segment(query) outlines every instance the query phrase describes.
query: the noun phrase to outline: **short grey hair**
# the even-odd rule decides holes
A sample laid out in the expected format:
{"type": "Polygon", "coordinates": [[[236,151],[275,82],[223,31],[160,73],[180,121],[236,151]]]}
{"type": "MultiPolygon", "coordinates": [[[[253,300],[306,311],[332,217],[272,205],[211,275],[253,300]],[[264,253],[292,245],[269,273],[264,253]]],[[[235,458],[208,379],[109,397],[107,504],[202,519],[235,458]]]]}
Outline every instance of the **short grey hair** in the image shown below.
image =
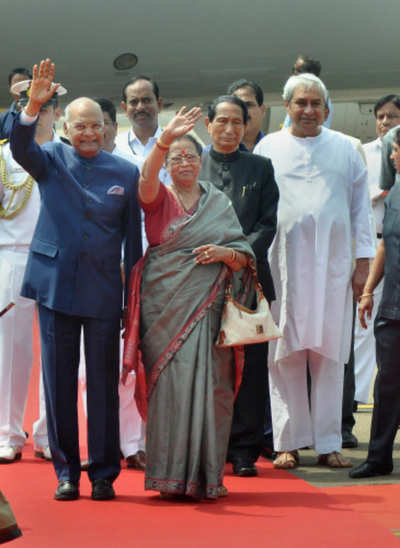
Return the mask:
{"type": "Polygon", "coordinates": [[[309,73],[301,73],[303,74],[295,75],[291,76],[287,81],[284,87],[282,96],[284,100],[288,103],[290,102],[293,96],[294,92],[297,87],[304,87],[307,91],[314,87],[316,87],[323,97],[325,106],[328,106],[329,96],[328,91],[322,80],[313,74],[309,73]]]}
{"type": "Polygon", "coordinates": [[[67,123],[68,124],[70,120],[71,108],[77,104],[85,102],[87,102],[94,105],[95,107],[99,109],[99,111],[103,116],[101,107],[97,102],[90,98],[86,97],[80,97],[76,99],[75,99],[68,104],[65,108],[64,113],[64,117],[65,123],[67,123]]]}
{"type": "Polygon", "coordinates": [[[67,105],[64,110],[64,117],[66,122],[69,122],[69,117],[70,115],[69,110],[70,112],[69,105],[67,105]]]}
{"type": "Polygon", "coordinates": [[[70,117],[70,106],[69,104],[65,107],[64,114],[65,122],[67,122],[68,124],[70,117]]]}

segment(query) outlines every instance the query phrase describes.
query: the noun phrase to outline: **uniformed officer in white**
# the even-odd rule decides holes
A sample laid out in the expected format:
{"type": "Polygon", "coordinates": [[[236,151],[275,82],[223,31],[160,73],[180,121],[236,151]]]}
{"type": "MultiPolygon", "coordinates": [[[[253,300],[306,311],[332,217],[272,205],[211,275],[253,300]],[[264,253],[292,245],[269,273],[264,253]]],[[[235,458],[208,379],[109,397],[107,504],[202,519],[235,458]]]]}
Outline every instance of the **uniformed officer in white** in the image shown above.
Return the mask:
{"type": "MultiPolygon", "coordinates": [[[[40,210],[40,197],[37,184],[12,157],[8,142],[3,142],[0,147],[0,292],[9,291],[15,306],[2,317],[0,333],[0,463],[10,463],[21,458],[26,436],[23,430],[23,423],[31,369],[33,360],[33,337],[32,333],[35,302],[19,295],[21,287],[30,244],[40,210]],[[7,270],[6,266],[11,267],[12,275],[1,280],[1,272],[7,270]]],[[[54,125],[61,113],[55,97],[41,108],[35,139],[40,144],[53,140],[60,140],[54,131],[54,125]]],[[[40,408],[40,419],[34,424],[33,435],[36,456],[48,459],[52,458],[48,446],[43,387],[41,381],[40,408]]],[[[29,86],[29,80],[14,85],[19,93],[22,106],[27,100],[26,90],[29,86]]],[[[57,96],[66,92],[65,87],[58,91],[57,96]]]]}

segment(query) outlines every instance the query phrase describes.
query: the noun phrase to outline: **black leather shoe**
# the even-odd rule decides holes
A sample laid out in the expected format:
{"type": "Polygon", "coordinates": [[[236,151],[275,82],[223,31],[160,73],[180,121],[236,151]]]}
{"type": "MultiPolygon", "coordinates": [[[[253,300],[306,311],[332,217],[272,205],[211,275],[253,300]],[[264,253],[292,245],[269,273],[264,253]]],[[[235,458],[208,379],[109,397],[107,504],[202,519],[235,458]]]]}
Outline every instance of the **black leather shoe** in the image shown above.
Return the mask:
{"type": "Polygon", "coordinates": [[[127,468],[130,468],[144,471],[146,467],[146,456],[144,451],[140,450],[138,452],[132,455],[127,456],[126,459],[126,464],[127,468]]]}
{"type": "Polygon", "coordinates": [[[237,460],[233,462],[233,473],[238,476],[243,477],[253,477],[258,475],[258,472],[254,462],[246,460],[237,460]]]}
{"type": "Polygon", "coordinates": [[[349,472],[349,477],[355,479],[372,477],[382,475],[388,475],[392,473],[392,468],[387,468],[376,465],[365,461],[365,462],[354,468],[349,472]]]}
{"type": "Polygon", "coordinates": [[[77,483],[70,481],[60,481],[54,496],[55,499],[64,501],[75,500],[79,498],[79,487],[77,483]]]}
{"type": "Polygon", "coordinates": [[[92,489],[91,498],[94,500],[110,500],[115,498],[115,492],[112,485],[111,481],[104,479],[100,478],[96,479],[92,482],[92,489]]]}
{"type": "Polygon", "coordinates": [[[343,431],[342,434],[342,448],[354,448],[358,447],[358,440],[356,436],[351,432],[347,431],[343,431]]]}

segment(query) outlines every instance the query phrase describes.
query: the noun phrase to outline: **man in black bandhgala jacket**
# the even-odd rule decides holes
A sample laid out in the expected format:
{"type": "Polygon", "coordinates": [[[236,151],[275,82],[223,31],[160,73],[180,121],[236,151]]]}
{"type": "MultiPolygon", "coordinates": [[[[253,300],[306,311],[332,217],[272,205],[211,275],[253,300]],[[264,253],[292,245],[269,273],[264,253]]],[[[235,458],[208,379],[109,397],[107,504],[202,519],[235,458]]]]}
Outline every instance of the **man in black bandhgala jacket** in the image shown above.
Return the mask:
{"type": "MultiPolygon", "coordinates": [[[[233,96],[221,96],[214,100],[209,107],[206,124],[212,139],[212,148],[203,154],[200,179],[210,181],[230,198],[239,220],[256,256],[258,277],[263,287],[265,297],[270,301],[275,298],[273,283],[267,259],[267,252],[276,232],[276,216],[279,194],[270,160],[238,149],[249,117],[246,105],[240,98],[233,96]]],[[[255,464],[264,446],[264,422],[267,392],[267,343],[245,346],[245,362],[242,383],[235,404],[232,428],[227,460],[233,464],[234,474],[241,476],[253,476],[258,474],[255,464]]]]}

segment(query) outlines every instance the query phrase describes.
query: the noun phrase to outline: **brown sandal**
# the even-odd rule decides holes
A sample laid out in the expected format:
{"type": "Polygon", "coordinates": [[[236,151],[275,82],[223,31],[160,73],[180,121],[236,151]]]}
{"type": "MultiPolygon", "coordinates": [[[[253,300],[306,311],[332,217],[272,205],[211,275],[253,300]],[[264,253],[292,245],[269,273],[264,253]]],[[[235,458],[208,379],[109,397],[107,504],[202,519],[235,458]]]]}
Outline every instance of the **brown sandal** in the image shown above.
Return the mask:
{"type": "Polygon", "coordinates": [[[228,489],[223,485],[222,485],[218,487],[218,497],[227,497],[228,495],[228,489]]]}
{"type": "Polygon", "coordinates": [[[348,468],[353,466],[351,461],[343,456],[340,452],[334,451],[328,454],[323,454],[319,455],[318,460],[318,464],[326,466],[333,468],[348,468]]]}
{"type": "Polygon", "coordinates": [[[297,449],[292,451],[286,451],[278,452],[278,456],[273,462],[274,467],[278,469],[293,469],[298,465],[299,461],[299,455],[297,449]]]}

